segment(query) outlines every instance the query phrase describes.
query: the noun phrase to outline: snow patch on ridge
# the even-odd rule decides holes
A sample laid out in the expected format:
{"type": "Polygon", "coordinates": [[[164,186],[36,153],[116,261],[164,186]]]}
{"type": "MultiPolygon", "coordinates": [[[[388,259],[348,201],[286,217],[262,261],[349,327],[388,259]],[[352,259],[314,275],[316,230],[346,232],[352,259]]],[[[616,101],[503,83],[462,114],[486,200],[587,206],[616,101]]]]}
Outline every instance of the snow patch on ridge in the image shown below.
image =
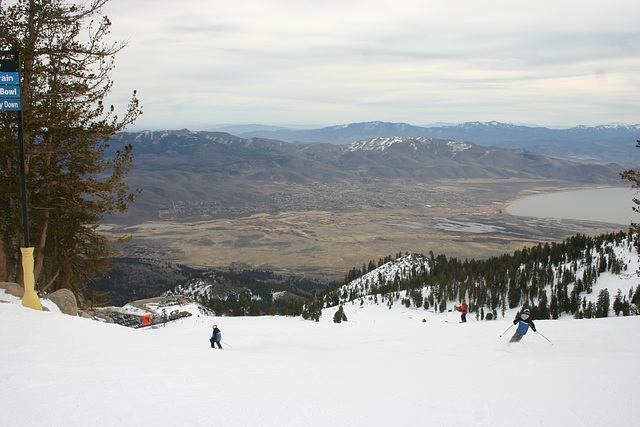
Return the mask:
{"type": "Polygon", "coordinates": [[[422,147],[436,147],[444,145],[451,151],[452,155],[468,149],[472,147],[470,143],[448,140],[450,141],[444,141],[436,139],[424,137],[413,137],[396,136],[392,137],[380,137],[358,141],[347,145],[344,149],[345,152],[370,151],[383,151],[395,145],[402,144],[409,144],[415,151],[422,147]]]}
{"type": "Polygon", "coordinates": [[[341,292],[344,293],[361,296],[371,294],[371,285],[379,285],[388,280],[401,280],[410,278],[423,273],[429,270],[429,263],[427,257],[419,254],[409,254],[402,257],[384,264],[383,265],[352,281],[341,288],[341,292]]]}

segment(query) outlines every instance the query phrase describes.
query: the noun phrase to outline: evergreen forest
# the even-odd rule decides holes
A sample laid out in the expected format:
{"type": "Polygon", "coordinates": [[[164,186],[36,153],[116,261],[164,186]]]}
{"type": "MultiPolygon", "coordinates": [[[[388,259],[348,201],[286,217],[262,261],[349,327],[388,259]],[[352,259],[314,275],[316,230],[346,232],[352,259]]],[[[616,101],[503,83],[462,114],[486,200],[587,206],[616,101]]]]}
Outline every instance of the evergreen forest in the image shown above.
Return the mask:
{"type": "Polygon", "coordinates": [[[620,289],[612,296],[608,289],[599,289],[596,302],[587,301],[586,295],[592,294],[597,278],[604,272],[636,275],[636,271],[628,271],[628,259],[623,254],[638,254],[639,244],[636,235],[621,231],[592,237],[579,233],[560,242],[543,243],[508,254],[481,260],[471,259],[461,260],[443,255],[399,254],[365,264],[361,269],[355,268],[348,272],[343,282],[338,283],[307,301],[303,310],[304,317],[317,320],[323,308],[334,307],[347,302],[370,300],[391,306],[396,303],[443,312],[466,300],[471,313],[478,319],[494,319],[508,309],[528,307],[534,319],[557,319],[563,315],[571,315],[577,318],[607,317],[612,309],[615,315],[638,315],[640,304],[640,286],[626,290],[620,289]],[[398,268],[381,271],[383,266],[398,264],[398,268]]]}

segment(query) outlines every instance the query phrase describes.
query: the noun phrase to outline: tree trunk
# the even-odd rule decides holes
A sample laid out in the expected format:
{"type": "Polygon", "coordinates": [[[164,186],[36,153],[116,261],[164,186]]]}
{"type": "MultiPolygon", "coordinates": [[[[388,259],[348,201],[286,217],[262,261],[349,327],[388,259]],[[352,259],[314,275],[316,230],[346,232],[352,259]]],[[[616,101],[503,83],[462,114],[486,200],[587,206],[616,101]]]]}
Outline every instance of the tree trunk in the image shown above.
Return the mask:
{"type": "Polygon", "coordinates": [[[76,291],[71,285],[71,280],[73,276],[73,268],[69,265],[65,265],[63,268],[62,275],[60,279],[59,283],[54,285],[54,291],[59,289],[66,288],[71,290],[75,295],[76,291]]]}
{"type": "Polygon", "coordinates": [[[45,209],[44,213],[44,217],[42,225],[42,229],[39,240],[37,248],[35,250],[35,257],[34,272],[35,282],[37,285],[40,274],[41,274],[44,262],[44,248],[46,243],[47,235],[49,220],[49,210],[45,209]]]}
{"type": "Polygon", "coordinates": [[[18,264],[16,272],[16,277],[15,282],[19,284],[23,287],[24,287],[24,276],[22,259],[22,255],[20,255],[18,259],[18,264]]]}
{"type": "Polygon", "coordinates": [[[9,282],[14,281],[11,272],[11,265],[9,260],[9,256],[7,254],[6,249],[3,243],[0,247],[0,281],[9,282]]]}

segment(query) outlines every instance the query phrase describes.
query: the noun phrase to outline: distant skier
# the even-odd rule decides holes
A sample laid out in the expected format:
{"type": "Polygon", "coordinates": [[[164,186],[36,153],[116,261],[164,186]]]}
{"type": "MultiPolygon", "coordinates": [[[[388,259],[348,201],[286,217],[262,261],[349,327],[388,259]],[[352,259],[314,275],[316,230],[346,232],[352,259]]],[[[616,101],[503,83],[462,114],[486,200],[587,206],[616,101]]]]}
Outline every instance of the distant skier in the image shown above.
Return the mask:
{"type": "Polygon", "coordinates": [[[461,322],[465,323],[467,322],[466,317],[466,316],[468,312],[468,308],[467,304],[465,300],[464,299],[460,308],[461,316],[461,322]]]}
{"type": "Polygon", "coordinates": [[[510,340],[510,342],[519,342],[522,338],[527,332],[530,326],[536,333],[536,328],[531,318],[529,309],[525,309],[514,319],[513,324],[519,324],[514,335],[510,340]]]}
{"type": "Polygon", "coordinates": [[[221,332],[217,325],[213,325],[213,331],[212,336],[210,339],[211,344],[211,348],[215,348],[215,345],[217,345],[219,349],[222,349],[221,342],[221,332]]]}

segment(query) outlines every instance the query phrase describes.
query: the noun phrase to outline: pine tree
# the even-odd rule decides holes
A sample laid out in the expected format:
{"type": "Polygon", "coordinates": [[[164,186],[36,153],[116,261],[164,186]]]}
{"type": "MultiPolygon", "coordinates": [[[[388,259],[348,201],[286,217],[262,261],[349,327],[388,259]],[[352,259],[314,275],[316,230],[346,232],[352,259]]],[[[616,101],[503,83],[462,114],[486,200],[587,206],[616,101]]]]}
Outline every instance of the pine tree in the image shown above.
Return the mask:
{"type": "Polygon", "coordinates": [[[550,311],[548,305],[547,295],[546,291],[542,291],[540,295],[539,303],[537,307],[533,307],[535,314],[536,319],[550,319],[550,311]]]}
{"type": "Polygon", "coordinates": [[[616,316],[620,316],[619,315],[624,309],[623,297],[622,294],[621,289],[618,289],[618,291],[614,300],[613,305],[612,307],[616,316]]]}
{"type": "Polygon", "coordinates": [[[348,321],[347,317],[344,311],[344,309],[342,305],[340,305],[333,318],[334,323],[340,323],[343,321],[348,321]]]}
{"type": "Polygon", "coordinates": [[[634,293],[631,299],[631,303],[635,305],[637,309],[640,309],[640,286],[639,284],[636,288],[634,293]]]}
{"type": "MultiPolygon", "coordinates": [[[[632,188],[640,188],[640,172],[633,170],[628,170],[621,173],[621,178],[630,181],[632,184],[632,188]]],[[[640,213],[640,199],[634,197],[632,200],[634,204],[632,208],[633,211],[640,213]]],[[[640,233],[640,224],[632,221],[631,228],[634,233],[640,233]]],[[[640,140],[636,142],[636,148],[640,148],[640,140]]]]}
{"type": "Polygon", "coordinates": [[[598,295],[596,306],[595,317],[608,317],[608,313],[610,308],[610,297],[609,293],[607,289],[602,289],[598,295]]]}
{"type": "Polygon", "coordinates": [[[555,294],[552,294],[550,306],[551,318],[555,320],[559,318],[559,308],[558,299],[555,294]]]}
{"type": "MultiPolygon", "coordinates": [[[[91,0],[88,4],[74,5],[62,0],[22,0],[11,6],[0,5],[0,49],[19,51],[21,62],[23,131],[25,152],[31,242],[35,249],[35,266],[36,290],[79,289],[86,278],[104,271],[108,266],[104,259],[110,252],[110,242],[96,230],[104,215],[125,211],[139,193],[130,191],[124,179],[132,166],[132,146],[123,147],[108,159],[106,155],[112,137],[137,118],[141,111],[134,93],[129,106],[123,117],[118,119],[112,107],[106,111],[103,101],[113,85],[110,78],[115,56],[125,45],[121,43],[104,44],[111,25],[107,17],[100,17],[100,10],[109,0],[91,0]]],[[[0,197],[0,280],[13,280],[19,272],[19,247],[23,245],[21,198],[17,176],[18,162],[17,120],[12,112],[1,112],[0,117],[0,197]]]]}
{"type": "Polygon", "coordinates": [[[322,312],[322,305],[319,301],[316,292],[314,291],[311,299],[305,303],[302,312],[302,317],[307,320],[313,320],[317,322],[321,316],[322,312]]]}
{"type": "Polygon", "coordinates": [[[233,311],[233,315],[238,316],[245,316],[249,314],[250,306],[249,300],[243,292],[238,298],[233,311]]]}

